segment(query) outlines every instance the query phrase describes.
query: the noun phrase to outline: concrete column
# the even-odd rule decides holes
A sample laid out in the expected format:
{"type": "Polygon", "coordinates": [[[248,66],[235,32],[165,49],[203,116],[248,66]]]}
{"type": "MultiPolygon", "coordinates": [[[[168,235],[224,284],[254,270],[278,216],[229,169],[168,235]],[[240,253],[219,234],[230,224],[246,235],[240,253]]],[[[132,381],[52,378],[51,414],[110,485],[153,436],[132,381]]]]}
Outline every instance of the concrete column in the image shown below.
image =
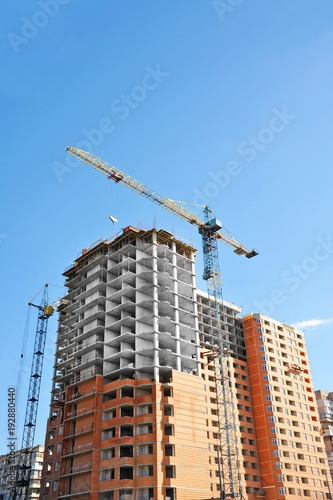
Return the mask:
{"type": "Polygon", "coordinates": [[[180,353],[181,349],[180,344],[180,335],[179,312],[178,288],[177,264],[177,259],[176,246],[175,242],[172,242],[172,269],[173,277],[172,275],[173,283],[172,288],[175,294],[174,296],[175,318],[174,316],[175,324],[176,350],[176,356],[177,354],[176,363],[176,369],[180,371],[181,369],[181,360],[180,353]]]}
{"type": "Polygon", "coordinates": [[[191,255],[191,267],[192,285],[193,307],[195,316],[194,320],[195,324],[195,337],[196,349],[197,369],[197,373],[201,378],[201,373],[200,350],[200,343],[199,332],[198,311],[197,300],[196,283],[195,264],[194,257],[194,253],[192,250],[191,255]]]}
{"type": "Polygon", "coordinates": [[[154,342],[154,377],[156,382],[160,381],[159,380],[159,340],[158,336],[159,328],[158,317],[159,319],[158,310],[158,281],[157,248],[157,235],[155,231],[152,235],[152,258],[153,280],[153,320],[154,342]]]}

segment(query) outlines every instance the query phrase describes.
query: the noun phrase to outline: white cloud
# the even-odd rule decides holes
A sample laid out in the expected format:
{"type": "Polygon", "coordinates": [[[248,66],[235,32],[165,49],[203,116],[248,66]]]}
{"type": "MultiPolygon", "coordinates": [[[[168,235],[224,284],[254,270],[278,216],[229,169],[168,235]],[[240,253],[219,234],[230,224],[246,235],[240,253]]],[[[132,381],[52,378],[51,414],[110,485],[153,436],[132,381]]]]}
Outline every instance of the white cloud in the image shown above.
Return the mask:
{"type": "Polygon", "coordinates": [[[333,318],[331,318],[326,320],[320,319],[314,319],[298,322],[292,325],[293,326],[300,329],[303,329],[307,327],[314,327],[319,325],[326,324],[333,322],[333,318]]]}

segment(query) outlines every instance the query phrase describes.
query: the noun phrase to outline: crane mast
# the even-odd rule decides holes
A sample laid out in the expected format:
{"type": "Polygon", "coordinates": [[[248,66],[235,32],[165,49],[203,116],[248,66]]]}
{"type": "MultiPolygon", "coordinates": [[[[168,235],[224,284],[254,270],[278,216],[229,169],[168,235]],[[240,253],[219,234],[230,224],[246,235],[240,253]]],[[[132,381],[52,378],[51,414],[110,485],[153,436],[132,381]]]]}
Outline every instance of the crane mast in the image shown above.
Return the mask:
{"type": "Polygon", "coordinates": [[[250,251],[236,240],[230,233],[224,234],[220,230],[226,231],[222,224],[214,215],[209,207],[204,207],[204,221],[184,208],[179,203],[167,198],[92,154],[69,146],[66,151],[73,156],[86,163],[115,181],[126,186],[186,221],[197,227],[202,237],[204,264],[203,279],[207,280],[207,287],[212,319],[212,332],[211,339],[215,381],[218,419],[218,439],[217,454],[219,470],[220,488],[220,498],[224,500],[227,496],[243,498],[238,452],[234,409],[230,377],[230,348],[228,340],[224,316],[222,288],[217,242],[221,241],[233,248],[236,255],[244,255],[249,259],[259,254],[254,250],[250,251]]]}
{"type": "Polygon", "coordinates": [[[203,247],[204,263],[203,279],[207,281],[208,300],[213,302],[213,312],[211,306],[212,322],[211,344],[213,353],[212,357],[216,390],[216,397],[218,420],[218,440],[217,453],[219,472],[221,498],[228,496],[242,498],[242,490],[240,470],[238,458],[238,449],[236,431],[235,417],[230,379],[230,357],[228,340],[226,330],[221,277],[217,241],[216,232],[220,227],[219,221],[215,219],[209,207],[205,207],[204,214],[207,229],[201,231],[203,247]]]}
{"type": "Polygon", "coordinates": [[[31,472],[31,457],[34,439],[37,417],[42,371],[46,338],[48,319],[52,313],[48,305],[48,283],[44,288],[42,299],[39,306],[29,303],[38,309],[38,316],[32,364],[24,425],[21,449],[16,473],[16,477],[13,494],[13,498],[27,499],[29,494],[29,487],[31,472]]]}
{"type": "Polygon", "coordinates": [[[31,457],[34,440],[36,425],[41,382],[46,339],[48,322],[49,317],[53,315],[54,309],[67,301],[64,299],[60,299],[50,304],[48,296],[48,284],[45,285],[40,305],[36,305],[30,302],[29,305],[38,308],[38,315],[30,379],[22,440],[21,449],[16,470],[15,481],[11,495],[13,499],[27,500],[29,495],[29,488],[31,473],[31,457]]]}

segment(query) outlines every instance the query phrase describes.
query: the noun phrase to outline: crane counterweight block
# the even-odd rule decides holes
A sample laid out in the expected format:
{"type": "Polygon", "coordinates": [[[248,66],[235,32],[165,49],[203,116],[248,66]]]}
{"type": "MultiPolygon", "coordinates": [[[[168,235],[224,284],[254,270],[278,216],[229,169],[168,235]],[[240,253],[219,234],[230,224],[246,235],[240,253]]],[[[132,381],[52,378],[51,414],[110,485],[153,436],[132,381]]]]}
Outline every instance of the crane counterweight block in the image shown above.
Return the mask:
{"type": "Polygon", "coordinates": [[[46,305],[46,307],[44,309],[44,315],[48,317],[52,316],[53,312],[54,312],[54,308],[50,305],[46,305]]]}

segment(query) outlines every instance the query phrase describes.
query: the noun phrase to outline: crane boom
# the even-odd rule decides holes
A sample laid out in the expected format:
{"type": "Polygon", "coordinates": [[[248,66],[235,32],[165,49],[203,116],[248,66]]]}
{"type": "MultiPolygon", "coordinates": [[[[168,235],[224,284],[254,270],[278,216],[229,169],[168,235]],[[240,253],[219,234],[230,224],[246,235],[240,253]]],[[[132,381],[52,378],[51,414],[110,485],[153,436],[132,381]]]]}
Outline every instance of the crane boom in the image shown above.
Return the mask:
{"type": "Polygon", "coordinates": [[[236,254],[251,258],[258,254],[255,250],[250,251],[243,245],[237,242],[229,232],[227,236],[219,231],[223,228],[226,231],[222,224],[214,215],[209,207],[204,207],[204,221],[184,208],[178,203],[159,194],[138,181],[92,154],[77,149],[70,146],[66,151],[73,156],[86,163],[115,181],[126,186],[188,222],[197,227],[202,237],[204,262],[203,278],[206,280],[212,320],[211,339],[212,358],[214,362],[214,376],[215,380],[218,422],[218,437],[217,454],[220,484],[220,499],[224,500],[227,496],[243,498],[239,461],[232,387],[230,379],[231,370],[230,353],[230,346],[225,319],[217,241],[222,241],[234,249],[236,254]]]}
{"type": "MultiPolygon", "coordinates": [[[[206,223],[204,222],[196,215],[187,210],[178,203],[169,199],[146,186],[129,175],[116,168],[92,154],[70,146],[66,150],[68,153],[91,166],[106,175],[111,179],[126,186],[157,204],[195,226],[201,231],[205,228],[206,223]]],[[[218,231],[216,234],[217,238],[221,240],[229,246],[234,248],[234,252],[239,255],[245,255],[248,259],[258,254],[255,250],[250,251],[245,246],[241,244],[231,235],[226,235],[218,231]]]]}

